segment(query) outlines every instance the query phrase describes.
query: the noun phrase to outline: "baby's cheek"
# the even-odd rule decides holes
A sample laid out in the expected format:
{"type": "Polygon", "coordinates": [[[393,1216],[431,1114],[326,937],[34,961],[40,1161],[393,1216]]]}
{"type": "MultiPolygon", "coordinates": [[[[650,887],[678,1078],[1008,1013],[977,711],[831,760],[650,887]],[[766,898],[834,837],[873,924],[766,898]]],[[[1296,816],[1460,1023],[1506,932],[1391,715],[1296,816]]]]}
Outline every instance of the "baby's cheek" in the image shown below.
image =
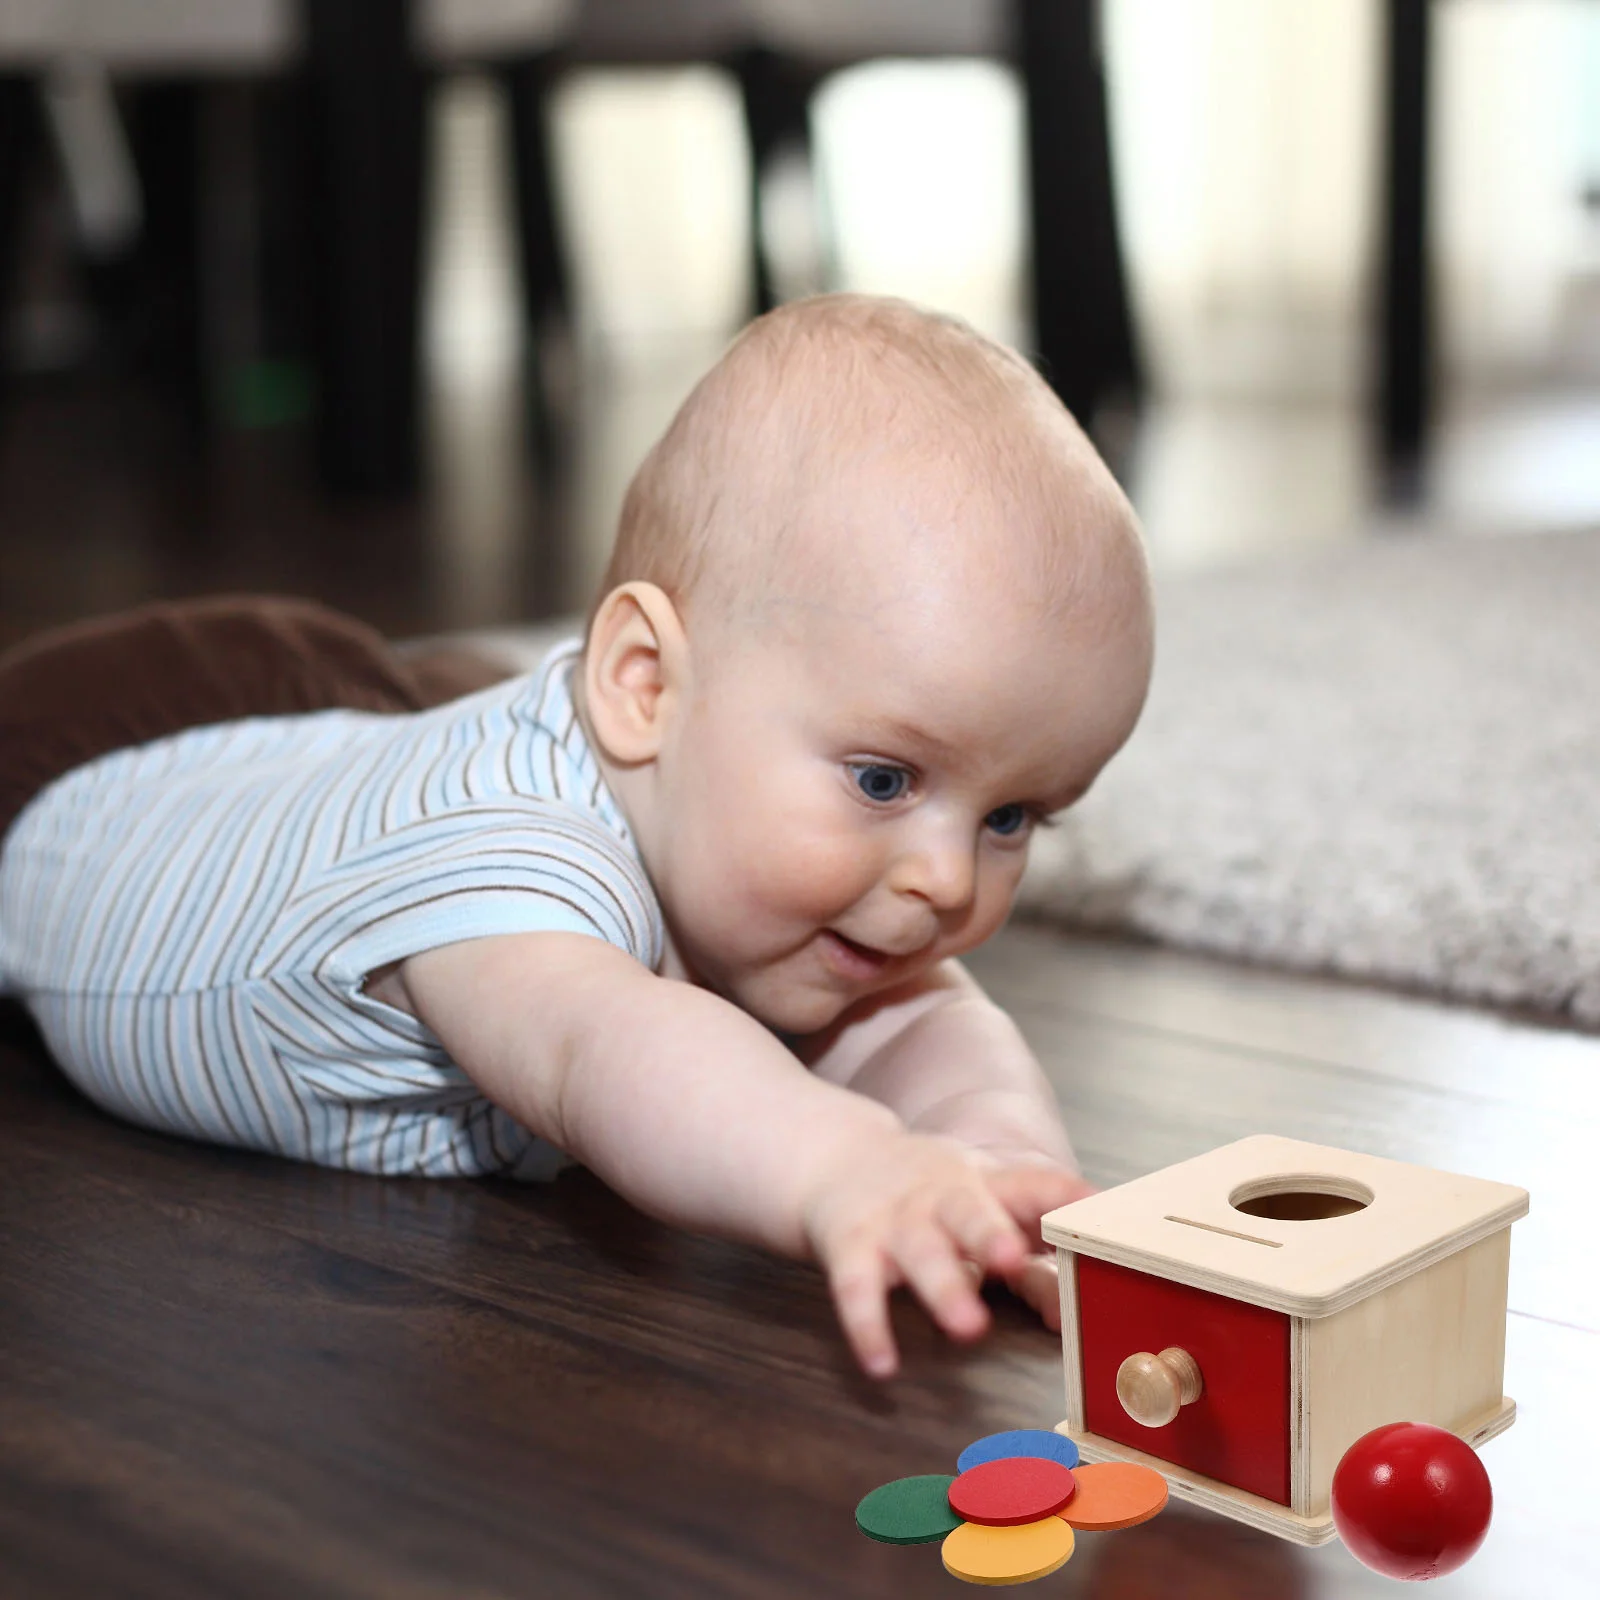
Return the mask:
{"type": "Polygon", "coordinates": [[[784,905],[791,913],[816,918],[831,917],[855,901],[864,892],[859,871],[847,851],[785,848],[780,845],[769,853],[762,867],[762,895],[771,903],[784,905]]]}
{"type": "Polygon", "coordinates": [[[751,863],[751,882],[762,903],[791,915],[825,921],[855,902],[871,887],[874,874],[858,843],[819,829],[795,825],[774,833],[751,863]]]}

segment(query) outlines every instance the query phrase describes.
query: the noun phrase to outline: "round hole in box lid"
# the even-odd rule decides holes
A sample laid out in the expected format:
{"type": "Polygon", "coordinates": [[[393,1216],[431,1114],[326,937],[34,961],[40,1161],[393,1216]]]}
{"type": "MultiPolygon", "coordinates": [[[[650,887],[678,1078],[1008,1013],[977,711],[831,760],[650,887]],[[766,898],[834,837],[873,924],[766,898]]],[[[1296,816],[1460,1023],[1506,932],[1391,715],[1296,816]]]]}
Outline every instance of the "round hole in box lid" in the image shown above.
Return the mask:
{"type": "Polygon", "coordinates": [[[1374,1199],[1373,1191],[1353,1179],[1325,1174],[1281,1174],[1254,1179],[1236,1188],[1229,1196],[1229,1206],[1248,1215],[1286,1221],[1326,1220],[1352,1214],[1366,1208],[1374,1199]]]}

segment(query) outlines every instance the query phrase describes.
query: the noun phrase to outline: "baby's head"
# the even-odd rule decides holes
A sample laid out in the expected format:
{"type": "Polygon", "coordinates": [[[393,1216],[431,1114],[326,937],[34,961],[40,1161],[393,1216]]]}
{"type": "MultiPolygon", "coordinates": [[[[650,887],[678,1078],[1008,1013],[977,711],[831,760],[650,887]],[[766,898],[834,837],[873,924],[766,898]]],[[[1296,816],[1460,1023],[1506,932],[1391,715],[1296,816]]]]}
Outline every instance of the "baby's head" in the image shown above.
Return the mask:
{"type": "Polygon", "coordinates": [[[1079,797],[1131,732],[1148,686],[1152,631],[1147,574],[1132,509],[1080,429],[1028,363],[958,322],[890,299],[835,295],[789,305],[754,322],[692,393],[629,487],[615,551],[590,618],[577,698],[581,715],[661,901],[678,968],[782,1032],[824,1029],[851,1003],[898,987],[988,938],[1008,915],[1033,827],[1079,797]]]}

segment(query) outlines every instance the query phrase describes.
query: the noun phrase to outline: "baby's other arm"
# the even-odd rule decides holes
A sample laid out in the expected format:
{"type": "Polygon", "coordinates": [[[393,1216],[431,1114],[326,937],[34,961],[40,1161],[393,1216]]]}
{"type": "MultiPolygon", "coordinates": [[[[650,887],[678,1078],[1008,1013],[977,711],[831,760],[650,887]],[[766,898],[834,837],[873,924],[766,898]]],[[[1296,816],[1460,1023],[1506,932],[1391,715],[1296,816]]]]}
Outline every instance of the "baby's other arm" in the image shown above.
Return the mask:
{"type": "Polygon", "coordinates": [[[991,1001],[958,961],[946,960],[906,985],[850,1007],[828,1030],[800,1041],[795,1051],[817,1076],[889,1106],[910,1129],[955,1137],[1006,1162],[1029,1161],[1079,1170],[1050,1082],[1010,1016],[991,1001]]]}
{"type": "Polygon", "coordinates": [[[963,1262],[1002,1274],[1017,1272],[1027,1255],[1017,1220],[1039,1203],[1033,1189],[1053,1189],[1051,1174],[1034,1171],[1024,1194],[996,1187],[985,1162],[954,1140],[910,1133],[890,1107],[814,1076],[758,1022],[710,992],[658,976],[598,937],[540,932],[465,941],[408,958],[395,972],[388,990],[436,1033],[445,1049],[493,1102],[582,1162],[644,1211],[676,1225],[757,1243],[786,1255],[817,1258],[827,1272],[842,1324],[864,1367],[883,1376],[896,1366],[885,1301],[891,1287],[907,1283],[953,1338],[976,1338],[989,1319],[963,1262]]]}

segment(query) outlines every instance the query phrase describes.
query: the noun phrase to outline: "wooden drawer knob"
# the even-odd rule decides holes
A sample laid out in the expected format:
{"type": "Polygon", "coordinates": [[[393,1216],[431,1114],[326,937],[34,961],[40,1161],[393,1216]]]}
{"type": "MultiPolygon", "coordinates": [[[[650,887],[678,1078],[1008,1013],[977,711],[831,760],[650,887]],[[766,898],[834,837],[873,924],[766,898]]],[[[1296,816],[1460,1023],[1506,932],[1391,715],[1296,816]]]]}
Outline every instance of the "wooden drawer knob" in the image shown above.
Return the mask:
{"type": "Polygon", "coordinates": [[[1141,1424],[1152,1428],[1164,1426],[1176,1418],[1181,1407],[1198,1399],[1204,1389],[1200,1367],[1189,1353],[1178,1347],[1169,1347],[1156,1354],[1141,1352],[1129,1356],[1119,1366],[1116,1381],[1117,1397],[1128,1415],[1141,1424]]]}

